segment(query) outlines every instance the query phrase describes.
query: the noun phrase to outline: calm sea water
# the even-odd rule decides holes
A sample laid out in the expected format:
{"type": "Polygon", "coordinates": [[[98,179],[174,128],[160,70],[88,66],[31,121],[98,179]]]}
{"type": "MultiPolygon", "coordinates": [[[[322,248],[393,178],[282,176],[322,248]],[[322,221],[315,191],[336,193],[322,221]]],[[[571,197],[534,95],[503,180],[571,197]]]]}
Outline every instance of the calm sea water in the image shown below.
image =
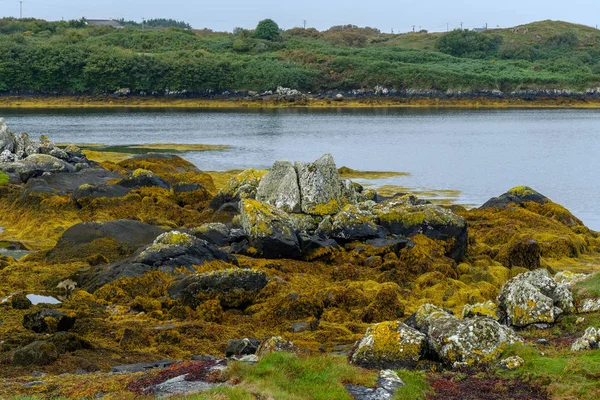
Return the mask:
{"type": "Polygon", "coordinates": [[[325,153],[332,153],[338,165],[363,170],[394,171],[410,172],[410,176],[390,179],[380,182],[422,189],[457,189],[461,191],[459,203],[477,205],[517,185],[528,185],[568,208],[593,229],[600,230],[600,111],[592,110],[408,110],[404,109],[274,110],[127,110],[0,110],[0,117],[5,117],[13,131],[26,131],[33,135],[46,134],[56,142],[119,144],[174,143],[227,144],[233,147],[225,151],[187,153],[185,157],[204,170],[225,170],[251,167],[266,168],[279,159],[310,161],[325,153]]]}

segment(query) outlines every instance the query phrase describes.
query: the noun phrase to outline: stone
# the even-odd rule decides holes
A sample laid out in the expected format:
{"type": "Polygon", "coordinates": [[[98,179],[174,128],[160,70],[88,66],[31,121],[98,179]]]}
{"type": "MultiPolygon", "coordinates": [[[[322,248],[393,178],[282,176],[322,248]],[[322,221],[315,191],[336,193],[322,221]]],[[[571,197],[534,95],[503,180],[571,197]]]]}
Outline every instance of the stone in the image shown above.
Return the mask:
{"type": "Polygon", "coordinates": [[[230,229],[225,225],[221,223],[207,223],[192,229],[191,234],[200,239],[204,240],[217,246],[224,246],[230,243],[230,229]]]}
{"type": "MultiPolygon", "coordinates": [[[[32,178],[28,180],[25,187],[26,193],[30,194],[45,193],[60,195],[72,194],[72,199],[77,199],[75,193],[79,191],[79,196],[84,197],[85,195],[92,196],[90,192],[92,192],[91,188],[97,188],[96,192],[101,193],[100,187],[109,186],[104,184],[110,180],[123,178],[120,174],[100,168],[87,168],[80,171],[68,173],[44,174],[38,177],[32,178]],[[85,191],[82,189],[87,189],[88,193],[84,195],[85,191]]],[[[113,185],[109,185],[120,189],[122,193],[119,197],[123,196],[129,192],[127,189],[113,185]]],[[[96,197],[110,197],[107,192],[107,196],[99,196],[97,193],[96,197]]]]}
{"type": "Polygon", "coordinates": [[[529,238],[520,238],[508,243],[502,247],[496,259],[508,268],[516,267],[520,267],[532,270],[539,269],[541,265],[541,247],[537,241],[529,238]]]}
{"type": "Polygon", "coordinates": [[[222,270],[199,274],[195,274],[174,282],[168,289],[169,295],[175,299],[181,299],[182,303],[194,308],[205,301],[215,299],[219,300],[223,308],[228,308],[243,309],[252,304],[258,294],[268,283],[265,273],[261,271],[244,269],[232,269],[222,270]]]}
{"type": "Polygon", "coordinates": [[[390,321],[388,322],[383,322],[370,326],[363,337],[357,342],[351,351],[349,357],[350,363],[366,368],[394,369],[407,368],[414,368],[425,351],[426,340],[426,336],[422,333],[399,321],[390,321]]]}
{"type": "Polygon", "coordinates": [[[468,304],[463,307],[462,314],[463,319],[468,318],[479,316],[492,318],[498,322],[501,318],[498,307],[493,301],[487,301],[484,303],[468,304]]]}
{"type": "Polygon", "coordinates": [[[21,310],[25,310],[31,308],[32,304],[32,303],[27,297],[24,293],[17,293],[10,298],[10,303],[12,308],[14,309],[21,310]]]}
{"type": "Polygon", "coordinates": [[[271,205],[289,213],[298,213],[302,211],[299,185],[298,184],[298,177],[295,169],[291,162],[287,161],[276,161],[271,169],[261,180],[258,186],[256,196],[256,200],[271,205]]]}
{"type": "Polygon", "coordinates": [[[15,137],[13,133],[9,131],[6,121],[2,118],[0,118],[0,149],[4,157],[4,152],[8,152],[8,154],[13,154],[16,146],[15,137]]]}
{"type": "Polygon", "coordinates": [[[262,178],[265,174],[265,171],[260,171],[253,169],[248,169],[229,180],[227,184],[215,195],[209,206],[211,209],[218,210],[224,205],[228,203],[238,204],[241,199],[255,199],[259,184],[262,178]]]}
{"type": "Polygon", "coordinates": [[[427,303],[420,306],[418,310],[405,321],[405,323],[415,329],[416,329],[425,334],[427,334],[429,329],[429,324],[431,320],[444,316],[451,316],[452,314],[448,312],[448,311],[429,303],[427,303]]]}
{"type": "Polygon", "coordinates": [[[301,253],[299,240],[288,214],[270,205],[262,203],[256,200],[244,199],[241,203],[240,223],[251,244],[257,251],[257,255],[266,258],[276,259],[277,258],[299,258],[301,253]]]}
{"type": "Polygon", "coordinates": [[[296,162],[295,166],[298,176],[301,197],[302,211],[307,214],[324,216],[336,214],[340,208],[340,178],[333,157],[329,154],[325,154],[313,163],[296,162]]]}
{"type": "Polygon", "coordinates": [[[588,299],[584,300],[583,304],[578,308],[578,311],[582,313],[590,313],[600,311],[600,298],[596,299],[588,299]]]}
{"type": "Polygon", "coordinates": [[[154,369],[163,369],[178,363],[178,361],[168,360],[161,360],[156,362],[138,363],[125,365],[115,366],[111,367],[110,372],[115,373],[133,373],[142,372],[154,369]]]}
{"type": "Polygon", "coordinates": [[[519,206],[526,202],[533,202],[541,204],[547,203],[550,199],[527,186],[520,186],[512,189],[500,196],[492,198],[482,205],[479,209],[500,208],[507,208],[511,205],[519,206]]]}
{"type": "Polygon", "coordinates": [[[561,271],[556,273],[553,279],[559,284],[565,284],[570,285],[580,280],[587,278],[590,275],[581,273],[576,273],[569,271],[561,271]]]}
{"type": "Polygon", "coordinates": [[[18,349],[13,353],[12,360],[12,364],[16,366],[45,365],[51,364],[57,360],[59,355],[55,347],[52,343],[48,343],[44,341],[35,341],[25,346],[18,349]]]}
{"type": "Polygon", "coordinates": [[[260,346],[257,351],[256,355],[261,358],[268,354],[275,352],[280,352],[297,353],[298,349],[296,345],[291,341],[287,341],[280,336],[275,337],[271,337],[262,342],[260,346]]]}
{"type": "Polygon", "coordinates": [[[359,241],[378,237],[378,228],[375,222],[375,216],[370,213],[360,210],[356,205],[346,205],[343,209],[333,217],[331,236],[335,239],[347,241],[359,241]]]}
{"type": "Polygon", "coordinates": [[[127,177],[118,182],[117,185],[127,188],[155,187],[159,187],[165,189],[169,189],[170,185],[163,179],[157,176],[152,172],[148,170],[138,169],[134,171],[127,177]]]}
{"type": "Polygon", "coordinates": [[[26,157],[26,158],[12,163],[0,164],[0,170],[6,173],[13,173],[19,176],[22,182],[26,183],[29,179],[41,176],[45,173],[76,172],[75,167],[69,164],[64,161],[49,155],[39,154],[33,154],[26,157]]]}
{"type": "Polygon", "coordinates": [[[307,260],[315,260],[319,258],[328,256],[332,253],[334,249],[338,249],[339,247],[338,243],[333,239],[325,239],[315,235],[311,236],[304,234],[299,234],[298,236],[300,243],[301,250],[303,258],[307,260]]]}
{"type": "MultiPolygon", "coordinates": [[[[340,179],[340,201],[342,205],[351,204],[358,204],[359,194],[354,183],[348,179],[340,179]]],[[[361,188],[362,191],[362,187],[361,188]]]]}
{"type": "Polygon", "coordinates": [[[261,342],[257,339],[247,338],[236,340],[229,340],[226,348],[225,353],[226,357],[252,355],[256,354],[261,342]]]}
{"type": "Polygon", "coordinates": [[[521,357],[517,356],[512,356],[514,357],[509,357],[502,360],[501,360],[499,364],[500,368],[508,370],[514,370],[519,368],[523,366],[525,362],[521,357]]]}
{"type": "Polygon", "coordinates": [[[50,309],[45,309],[25,315],[23,321],[23,326],[27,329],[31,330],[37,333],[52,333],[56,332],[67,331],[73,327],[75,323],[75,317],[71,316],[59,311],[50,309]]]}
{"type": "Polygon", "coordinates": [[[398,389],[406,385],[394,370],[382,370],[379,374],[376,388],[370,388],[354,385],[346,385],[346,389],[355,400],[391,400],[398,389]]]}
{"type": "Polygon", "coordinates": [[[600,336],[600,328],[589,327],[585,331],[583,336],[575,340],[571,347],[571,351],[577,351],[590,350],[599,348],[600,336]]]}

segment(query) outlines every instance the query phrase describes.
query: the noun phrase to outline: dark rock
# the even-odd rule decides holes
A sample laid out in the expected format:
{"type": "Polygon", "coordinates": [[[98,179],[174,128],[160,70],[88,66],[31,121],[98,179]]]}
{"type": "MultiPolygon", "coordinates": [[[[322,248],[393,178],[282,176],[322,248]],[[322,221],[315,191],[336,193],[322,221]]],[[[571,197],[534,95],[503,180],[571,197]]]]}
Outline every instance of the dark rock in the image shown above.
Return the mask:
{"type": "Polygon", "coordinates": [[[191,233],[196,237],[200,239],[204,240],[217,246],[224,246],[230,243],[230,230],[224,224],[220,223],[208,223],[200,226],[196,228],[192,229],[191,233]]]}
{"type": "Polygon", "coordinates": [[[179,362],[178,361],[166,360],[161,360],[156,362],[140,363],[125,365],[111,367],[111,372],[116,373],[133,373],[142,372],[154,369],[163,369],[179,362]]]}
{"type": "Polygon", "coordinates": [[[500,208],[508,208],[510,205],[519,206],[526,202],[533,202],[543,204],[549,201],[547,197],[526,186],[520,186],[512,189],[500,196],[492,198],[482,205],[479,209],[500,208]]]}
{"type": "Polygon", "coordinates": [[[59,173],[44,175],[34,178],[28,180],[25,189],[27,193],[49,193],[58,195],[62,195],[76,192],[83,184],[83,187],[92,187],[96,185],[102,185],[112,179],[122,178],[118,173],[99,168],[88,168],[77,172],[71,173],[59,173]]]}
{"type": "Polygon", "coordinates": [[[331,237],[339,240],[350,241],[364,240],[379,237],[379,232],[378,227],[375,222],[377,218],[369,212],[363,211],[353,205],[347,205],[344,209],[335,215],[332,221],[331,237]]]}
{"type": "Polygon", "coordinates": [[[170,189],[170,185],[163,179],[159,177],[152,172],[147,170],[139,169],[134,171],[131,175],[119,181],[116,185],[128,188],[154,187],[158,187],[166,189],[170,189]]]}
{"type": "Polygon", "coordinates": [[[28,345],[17,350],[13,353],[12,360],[12,364],[16,366],[43,365],[51,364],[57,360],[59,355],[54,344],[43,341],[34,341],[28,345]]]}
{"type": "Polygon", "coordinates": [[[229,180],[229,181],[215,196],[209,205],[210,209],[219,210],[223,207],[222,206],[228,203],[232,203],[237,204],[242,199],[255,199],[259,184],[264,174],[263,172],[252,169],[248,169],[229,180]]]}
{"type": "Polygon", "coordinates": [[[60,311],[49,309],[45,309],[28,314],[24,316],[23,325],[24,327],[37,333],[49,333],[67,331],[73,327],[75,323],[75,317],[71,317],[60,311]],[[50,319],[56,321],[54,325],[48,325],[50,319]]]}
{"type": "Polygon", "coordinates": [[[45,341],[54,345],[58,353],[61,354],[73,352],[78,350],[87,349],[92,349],[93,347],[90,343],[76,335],[69,332],[58,332],[45,341]]]}
{"type": "Polygon", "coordinates": [[[223,308],[232,308],[243,309],[252,303],[258,294],[267,285],[267,278],[265,272],[242,269],[230,269],[206,273],[193,275],[174,282],[168,290],[171,297],[176,299],[180,299],[184,304],[194,308],[204,301],[214,299],[219,299],[223,308]]]}
{"type": "Polygon", "coordinates": [[[372,239],[365,242],[368,245],[380,249],[384,249],[383,253],[388,253],[392,252],[398,254],[402,250],[406,248],[411,249],[415,246],[415,243],[408,239],[404,238],[394,238],[392,239],[378,238],[376,239],[372,239]]]}
{"type": "Polygon", "coordinates": [[[249,338],[243,338],[245,339],[233,340],[229,340],[226,348],[225,353],[226,357],[229,357],[243,355],[252,355],[256,353],[260,345],[260,340],[249,338]]]}
{"type": "Polygon", "coordinates": [[[178,183],[172,186],[172,188],[174,193],[176,194],[192,192],[205,189],[202,185],[195,183],[178,183]]]}
{"type": "Polygon", "coordinates": [[[20,293],[13,295],[10,299],[10,304],[13,309],[24,310],[28,309],[32,306],[32,302],[28,299],[24,293],[20,293]]]}
{"type": "Polygon", "coordinates": [[[541,257],[542,253],[541,248],[538,242],[529,238],[520,238],[506,244],[500,251],[496,259],[509,268],[516,267],[521,267],[531,270],[535,270],[541,268],[541,257]]]}
{"type": "Polygon", "coordinates": [[[316,235],[312,236],[305,234],[298,234],[302,255],[307,259],[313,260],[318,253],[323,251],[323,249],[338,249],[339,247],[338,243],[333,239],[328,239],[322,238],[316,235]]]}
{"type": "Polygon", "coordinates": [[[71,198],[76,204],[83,205],[85,199],[106,198],[118,198],[126,196],[133,189],[117,185],[102,184],[100,185],[93,185],[83,184],[74,191],[71,198]]]}

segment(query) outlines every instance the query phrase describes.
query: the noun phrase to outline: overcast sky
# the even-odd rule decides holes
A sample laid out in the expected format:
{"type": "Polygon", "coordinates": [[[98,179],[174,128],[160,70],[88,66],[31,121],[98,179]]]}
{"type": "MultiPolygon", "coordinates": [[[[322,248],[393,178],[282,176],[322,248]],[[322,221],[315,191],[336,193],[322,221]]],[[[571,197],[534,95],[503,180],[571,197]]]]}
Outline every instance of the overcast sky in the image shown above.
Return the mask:
{"type": "MultiPolygon", "coordinates": [[[[600,0],[579,0],[575,1],[553,0],[372,0],[365,1],[349,0],[222,0],[200,1],[168,0],[24,0],[23,5],[23,16],[52,20],[81,18],[123,18],[137,20],[162,17],[188,21],[194,28],[207,28],[230,31],[235,27],[253,28],[260,19],[272,18],[284,29],[302,25],[303,19],[307,19],[307,25],[322,30],[334,25],[347,24],[376,27],[386,32],[404,32],[412,30],[412,25],[433,31],[445,31],[448,23],[451,29],[459,27],[462,21],[465,28],[480,27],[488,23],[489,27],[507,27],[547,19],[561,20],[593,26],[600,25],[600,0]]],[[[0,0],[0,16],[19,16],[19,0],[0,0]]]]}

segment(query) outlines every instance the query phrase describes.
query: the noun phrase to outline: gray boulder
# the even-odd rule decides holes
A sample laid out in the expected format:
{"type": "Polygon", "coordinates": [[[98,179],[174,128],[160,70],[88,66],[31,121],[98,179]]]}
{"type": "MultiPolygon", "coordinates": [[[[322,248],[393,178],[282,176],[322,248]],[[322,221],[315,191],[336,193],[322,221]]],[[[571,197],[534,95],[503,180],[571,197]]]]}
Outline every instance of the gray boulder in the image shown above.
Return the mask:
{"type": "Polygon", "coordinates": [[[313,215],[334,215],[340,210],[340,178],[335,164],[333,158],[330,154],[325,154],[313,163],[296,162],[295,167],[297,172],[302,202],[302,212],[313,215]]]}
{"type": "Polygon", "coordinates": [[[192,229],[191,232],[194,236],[198,238],[214,244],[218,246],[224,246],[229,243],[230,235],[230,229],[225,225],[221,223],[207,223],[192,229]]]}
{"type": "Polygon", "coordinates": [[[352,396],[356,400],[389,400],[393,399],[395,392],[401,387],[406,385],[394,370],[382,370],[379,374],[376,388],[370,388],[354,385],[346,385],[346,389],[352,396]]]}
{"type": "Polygon", "coordinates": [[[27,182],[30,178],[40,176],[46,173],[75,172],[76,168],[62,160],[52,156],[43,154],[32,154],[21,160],[12,163],[0,164],[0,169],[4,172],[18,175],[23,182],[27,182]]]}
{"type": "Polygon", "coordinates": [[[571,348],[572,351],[578,351],[596,349],[599,347],[600,339],[600,330],[593,327],[587,328],[582,337],[576,339],[571,348]]]}
{"type": "Polygon", "coordinates": [[[210,209],[218,210],[223,206],[232,203],[236,208],[240,200],[245,199],[255,199],[259,184],[264,175],[263,171],[252,169],[247,169],[229,180],[227,184],[217,193],[209,205],[210,209]]]}
{"type": "Polygon", "coordinates": [[[270,171],[263,177],[258,186],[256,196],[256,200],[271,205],[289,213],[297,213],[302,211],[301,204],[300,191],[298,183],[298,177],[295,169],[291,162],[287,161],[276,161],[270,171]]]}
{"type": "Polygon", "coordinates": [[[358,240],[365,240],[375,238],[378,236],[378,225],[375,223],[376,219],[374,215],[366,211],[360,210],[356,205],[346,205],[343,210],[336,214],[333,218],[331,236],[336,239],[349,241],[358,240]]]}
{"type": "Polygon", "coordinates": [[[5,153],[3,152],[7,152],[12,155],[16,145],[15,138],[14,134],[9,131],[5,121],[3,118],[0,118],[0,152],[5,153]]]}
{"type": "Polygon", "coordinates": [[[257,339],[247,338],[236,340],[229,340],[225,351],[226,357],[238,356],[245,355],[253,355],[256,353],[261,342],[257,339]]]}

